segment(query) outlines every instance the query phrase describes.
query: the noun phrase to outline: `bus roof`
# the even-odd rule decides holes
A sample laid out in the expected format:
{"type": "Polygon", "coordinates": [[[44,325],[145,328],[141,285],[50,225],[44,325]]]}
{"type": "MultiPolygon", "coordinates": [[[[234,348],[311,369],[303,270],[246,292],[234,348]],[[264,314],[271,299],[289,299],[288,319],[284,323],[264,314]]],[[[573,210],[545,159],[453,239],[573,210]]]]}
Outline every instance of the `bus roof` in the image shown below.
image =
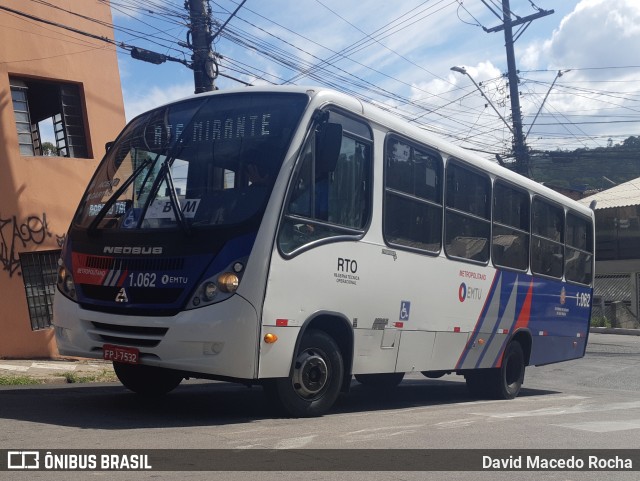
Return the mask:
{"type": "Polygon", "coordinates": [[[592,210],[586,206],[526,177],[512,171],[471,151],[458,146],[403,119],[379,106],[366,102],[344,93],[324,87],[316,86],[253,86],[214,91],[190,96],[164,105],[171,104],[185,100],[206,96],[225,95],[251,92],[280,93],[298,93],[307,95],[311,98],[310,108],[314,110],[328,104],[332,104],[354,113],[365,117],[370,121],[380,126],[436,149],[447,157],[454,157],[465,161],[486,172],[539,194],[544,195],[547,199],[568,206],[584,215],[593,216],[592,210]]]}

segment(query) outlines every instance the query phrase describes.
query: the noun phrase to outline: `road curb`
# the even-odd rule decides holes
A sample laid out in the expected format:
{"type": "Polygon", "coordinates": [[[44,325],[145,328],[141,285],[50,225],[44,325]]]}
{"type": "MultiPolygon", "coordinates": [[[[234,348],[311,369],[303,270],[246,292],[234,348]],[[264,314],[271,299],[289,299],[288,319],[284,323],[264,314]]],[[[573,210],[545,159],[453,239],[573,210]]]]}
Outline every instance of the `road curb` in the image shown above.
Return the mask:
{"type": "Polygon", "coordinates": [[[0,359],[0,385],[13,385],[12,379],[21,380],[28,378],[32,379],[35,384],[77,384],[95,382],[110,382],[115,380],[112,364],[101,360],[87,359],[0,359]]]}
{"type": "Polygon", "coordinates": [[[590,333],[614,334],[621,335],[631,335],[640,336],[640,329],[630,329],[618,328],[596,327],[590,327],[590,333]]]}

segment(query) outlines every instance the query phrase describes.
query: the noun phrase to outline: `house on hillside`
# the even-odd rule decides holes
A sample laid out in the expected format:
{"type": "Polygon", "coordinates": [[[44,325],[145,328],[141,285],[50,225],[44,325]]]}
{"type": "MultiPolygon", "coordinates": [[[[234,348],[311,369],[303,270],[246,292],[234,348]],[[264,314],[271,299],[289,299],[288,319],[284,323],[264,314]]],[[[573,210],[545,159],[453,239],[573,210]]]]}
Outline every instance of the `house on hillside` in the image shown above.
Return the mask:
{"type": "Polygon", "coordinates": [[[0,358],[52,357],[57,354],[51,323],[51,310],[59,253],[74,211],[92,174],[104,152],[104,143],[114,139],[125,123],[124,109],[115,46],[53,25],[59,24],[100,37],[114,39],[109,2],[100,0],[31,2],[20,0],[4,0],[1,5],[13,11],[0,10],[0,118],[0,288],[2,303],[0,314],[0,358]],[[35,19],[46,19],[49,23],[41,23],[35,19]]]}
{"type": "Polygon", "coordinates": [[[620,311],[623,306],[628,310],[628,314],[634,317],[636,326],[639,317],[640,291],[640,177],[609,189],[581,199],[580,202],[589,205],[595,202],[596,231],[596,267],[594,316],[605,306],[608,319],[615,318],[625,314],[620,312],[614,313],[614,308],[620,311]]]}

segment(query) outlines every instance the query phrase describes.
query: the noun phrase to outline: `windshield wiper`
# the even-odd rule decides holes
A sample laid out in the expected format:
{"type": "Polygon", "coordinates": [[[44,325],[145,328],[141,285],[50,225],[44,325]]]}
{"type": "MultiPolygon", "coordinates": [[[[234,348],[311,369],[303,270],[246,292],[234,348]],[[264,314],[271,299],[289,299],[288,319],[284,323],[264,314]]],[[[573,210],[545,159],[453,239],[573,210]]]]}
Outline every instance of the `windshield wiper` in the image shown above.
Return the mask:
{"type": "Polygon", "coordinates": [[[175,158],[171,159],[167,158],[161,168],[161,174],[158,178],[162,178],[162,170],[164,170],[164,176],[169,188],[169,195],[176,220],[187,236],[190,235],[191,232],[183,212],[182,212],[178,197],[176,192],[170,167],[170,160],[175,160],[175,158]]]}
{"type": "Polygon", "coordinates": [[[153,160],[149,158],[145,159],[135,170],[105,203],[91,223],[88,228],[89,233],[95,232],[98,225],[103,219],[122,194],[133,182],[137,177],[141,171],[151,163],[155,163],[159,157],[159,153],[153,160]]]}

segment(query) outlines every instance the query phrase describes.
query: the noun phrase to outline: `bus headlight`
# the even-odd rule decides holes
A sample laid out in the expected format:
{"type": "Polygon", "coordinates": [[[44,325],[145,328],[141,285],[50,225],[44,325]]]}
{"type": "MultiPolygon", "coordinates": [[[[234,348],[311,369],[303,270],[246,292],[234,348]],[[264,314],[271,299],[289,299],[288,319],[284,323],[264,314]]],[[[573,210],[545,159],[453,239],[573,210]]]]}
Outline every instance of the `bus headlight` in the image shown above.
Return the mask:
{"type": "Polygon", "coordinates": [[[246,267],[246,257],[235,261],[229,264],[223,269],[214,274],[210,274],[202,280],[192,297],[187,303],[186,308],[191,309],[203,307],[215,303],[221,302],[233,296],[238,289],[246,267]]]}
{"type": "Polygon", "coordinates": [[[205,301],[208,302],[212,302],[215,297],[218,291],[218,288],[215,283],[211,282],[208,282],[204,284],[203,289],[203,296],[205,301]]]}
{"type": "Polygon", "coordinates": [[[222,291],[228,293],[232,293],[236,291],[238,287],[239,283],[239,279],[237,275],[233,273],[226,272],[222,274],[218,277],[218,285],[222,291]]]}
{"type": "Polygon", "coordinates": [[[58,268],[58,277],[57,282],[59,290],[68,297],[76,301],[76,292],[75,283],[71,274],[65,266],[61,263],[58,268]]]}

